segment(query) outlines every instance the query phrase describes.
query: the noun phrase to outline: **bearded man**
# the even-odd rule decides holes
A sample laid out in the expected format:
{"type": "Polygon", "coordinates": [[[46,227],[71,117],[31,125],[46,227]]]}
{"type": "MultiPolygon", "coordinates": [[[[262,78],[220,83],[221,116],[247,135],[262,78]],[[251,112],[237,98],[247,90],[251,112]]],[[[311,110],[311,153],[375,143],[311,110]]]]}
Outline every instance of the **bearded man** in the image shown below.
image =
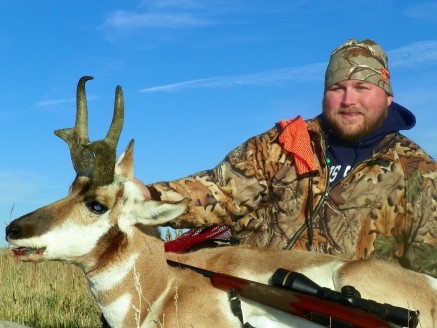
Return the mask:
{"type": "Polygon", "coordinates": [[[278,249],[302,249],[327,253],[351,259],[374,257],[397,263],[403,267],[437,277],[437,243],[436,162],[421,147],[398,131],[411,129],[415,124],[415,116],[407,109],[394,102],[387,57],[383,49],[372,40],[361,41],[350,39],[333,51],[326,71],[322,113],[316,117],[305,121],[302,117],[281,121],[265,133],[251,138],[233,150],[214,169],[203,171],[175,181],[154,183],[147,186],[152,199],[174,202],[188,199],[186,212],[170,223],[174,227],[228,226],[232,235],[231,242],[278,249]]]}

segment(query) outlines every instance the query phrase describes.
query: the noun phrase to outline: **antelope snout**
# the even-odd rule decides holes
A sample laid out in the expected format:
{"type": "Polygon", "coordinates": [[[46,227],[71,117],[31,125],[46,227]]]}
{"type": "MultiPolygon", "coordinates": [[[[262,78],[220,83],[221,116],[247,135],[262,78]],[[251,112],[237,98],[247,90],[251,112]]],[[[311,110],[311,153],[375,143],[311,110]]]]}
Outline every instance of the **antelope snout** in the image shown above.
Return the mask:
{"type": "Polygon", "coordinates": [[[17,239],[20,237],[21,233],[21,228],[13,221],[6,227],[5,231],[6,237],[5,235],[6,241],[8,241],[12,239],[17,239]]]}

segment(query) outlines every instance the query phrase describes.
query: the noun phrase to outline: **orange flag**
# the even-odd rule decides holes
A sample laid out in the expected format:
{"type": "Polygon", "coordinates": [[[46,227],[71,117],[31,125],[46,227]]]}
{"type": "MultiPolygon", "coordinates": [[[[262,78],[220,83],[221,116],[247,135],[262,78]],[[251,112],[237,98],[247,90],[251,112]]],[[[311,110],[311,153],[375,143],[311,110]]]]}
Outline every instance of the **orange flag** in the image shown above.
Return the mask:
{"type": "Polygon", "coordinates": [[[306,122],[304,121],[302,117],[298,116],[297,118],[289,120],[280,120],[279,124],[282,130],[279,140],[285,150],[294,156],[296,166],[298,174],[300,175],[317,170],[317,167],[312,149],[306,122]]]}

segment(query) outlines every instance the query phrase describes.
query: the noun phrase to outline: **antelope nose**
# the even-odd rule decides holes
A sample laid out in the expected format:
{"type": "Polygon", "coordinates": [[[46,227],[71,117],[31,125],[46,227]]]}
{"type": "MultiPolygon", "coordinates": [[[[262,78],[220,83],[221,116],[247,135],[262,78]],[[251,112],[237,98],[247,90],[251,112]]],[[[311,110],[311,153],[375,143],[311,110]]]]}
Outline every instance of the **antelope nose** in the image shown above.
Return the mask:
{"type": "Polygon", "coordinates": [[[8,238],[15,238],[20,235],[20,229],[16,224],[12,223],[8,225],[5,230],[6,236],[6,240],[8,240],[8,238]]]}

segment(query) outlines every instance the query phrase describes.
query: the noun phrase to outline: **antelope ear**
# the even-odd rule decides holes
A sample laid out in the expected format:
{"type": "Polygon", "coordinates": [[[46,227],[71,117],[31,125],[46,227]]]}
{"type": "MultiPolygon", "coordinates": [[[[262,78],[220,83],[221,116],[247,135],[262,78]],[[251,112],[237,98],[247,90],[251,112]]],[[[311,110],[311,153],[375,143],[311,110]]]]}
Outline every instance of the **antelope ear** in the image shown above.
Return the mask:
{"type": "Polygon", "coordinates": [[[181,215],[185,212],[187,208],[188,200],[184,199],[178,202],[166,202],[150,200],[137,201],[131,206],[129,210],[130,214],[128,219],[130,226],[138,224],[146,226],[153,226],[166,225],[176,218],[181,215]]]}
{"type": "Polygon", "coordinates": [[[134,139],[132,139],[126,149],[120,156],[116,164],[115,171],[115,175],[120,175],[128,179],[133,179],[134,175],[134,170],[133,165],[134,167],[133,153],[134,143],[134,139]]]}
{"type": "Polygon", "coordinates": [[[171,221],[175,219],[186,211],[188,201],[185,199],[179,202],[171,203],[156,201],[148,201],[143,204],[142,209],[142,213],[139,217],[138,222],[147,226],[151,226],[166,225],[171,221]]]}

